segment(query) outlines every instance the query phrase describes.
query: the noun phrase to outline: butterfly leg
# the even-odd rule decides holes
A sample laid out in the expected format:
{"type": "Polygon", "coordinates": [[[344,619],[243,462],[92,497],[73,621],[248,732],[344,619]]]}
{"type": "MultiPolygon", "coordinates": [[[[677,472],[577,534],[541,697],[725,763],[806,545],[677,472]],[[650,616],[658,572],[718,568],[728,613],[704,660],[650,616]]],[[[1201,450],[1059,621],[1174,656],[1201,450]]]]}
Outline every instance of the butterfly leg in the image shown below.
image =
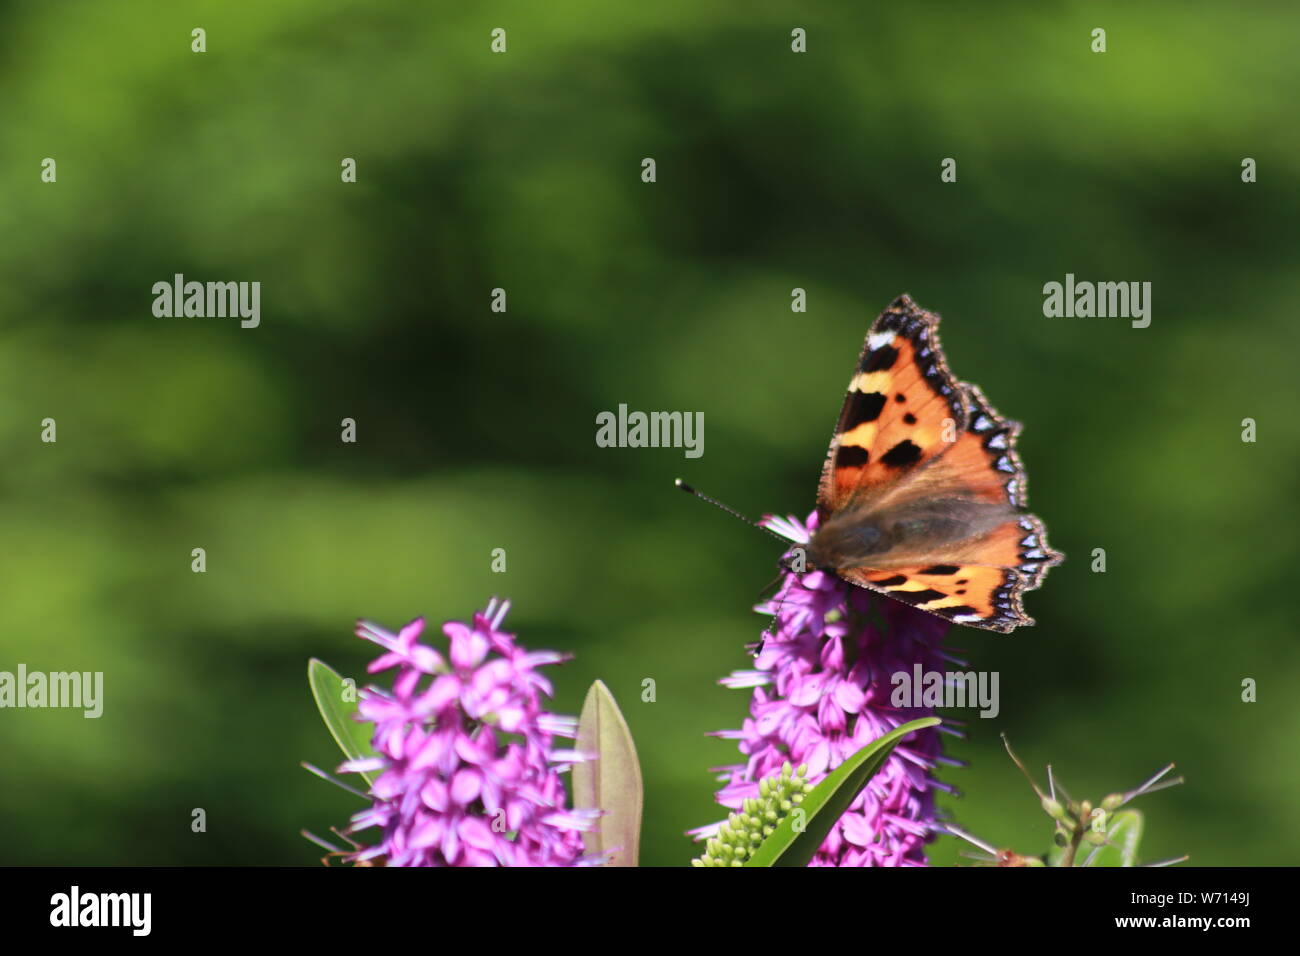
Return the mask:
{"type": "Polygon", "coordinates": [[[806,556],[803,547],[797,547],[782,555],[777,564],[780,572],[775,580],[767,585],[777,584],[780,597],[771,620],[763,632],[763,636],[753,650],[753,655],[756,659],[762,652],[768,639],[774,636],[779,620],[779,616],[788,589],[781,586],[786,575],[803,573],[806,569],[806,556]]]}

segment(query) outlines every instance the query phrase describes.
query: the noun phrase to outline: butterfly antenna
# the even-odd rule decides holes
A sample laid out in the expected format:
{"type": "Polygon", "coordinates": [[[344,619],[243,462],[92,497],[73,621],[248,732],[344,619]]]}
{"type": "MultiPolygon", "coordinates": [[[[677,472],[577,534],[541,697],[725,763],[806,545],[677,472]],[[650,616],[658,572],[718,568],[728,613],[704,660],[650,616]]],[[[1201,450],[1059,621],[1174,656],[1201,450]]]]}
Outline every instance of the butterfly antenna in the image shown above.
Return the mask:
{"type": "MultiPolygon", "coordinates": [[[[688,485],[679,478],[674,481],[678,488],[716,507],[748,524],[761,529],[782,543],[788,549],[792,542],[763,525],[748,518],[736,510],[688,485]]],[[[762,651],[768,638],[774,635],[780,612],[784,603],[786,590],[778,585],[779,598],[772,620],[764,631],[764,635],[753,650],[753,654],[756,658],[762,651]]],[[[777,582],[782,579],[778,575],[777,582]]]]}
{"type": "Polygon", "coordinates": [[[676,487],[716,507],[750,525],[758,528],[786,544],[790,544],[785,538],[758,522],[753,521],[734,509],[688,485],[679,478],[675,480],[676,487]]]}

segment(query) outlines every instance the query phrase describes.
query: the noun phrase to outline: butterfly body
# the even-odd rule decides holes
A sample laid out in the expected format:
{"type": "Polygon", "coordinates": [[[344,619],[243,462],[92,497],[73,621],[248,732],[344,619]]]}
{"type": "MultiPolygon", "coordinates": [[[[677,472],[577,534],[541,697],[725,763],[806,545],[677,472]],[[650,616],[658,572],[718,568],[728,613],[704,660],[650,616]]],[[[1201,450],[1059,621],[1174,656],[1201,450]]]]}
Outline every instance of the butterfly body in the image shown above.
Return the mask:
{"type": "Polygon", "coordinates": [[[951,375],[937,337],[938,316],[920,309],[908,296],[901,296],[872,324],[850,384],[823,471],[818,497],[819,525],[806,550],[810,566],[834,571],[851,584],[877,591],[954,622],[1004,632],[1034,622],[1022,611],[1021,594],[1039,585],[1045,570],[1063,558],[1048,547],[1042,522],[1024,511],[1025,474],[1013,447],[1021,426],[999,417],[977,387],[957,380],[951,375]]]}
{"type": "Polygon", "coordinates": [[[817,530],[808,547],[808,561],[816,568],[839,570],[859,567],[868,562],[879,568],[913,565],[922,556],[951,551],[1009,520],[1016,512],[976,499],[953,496],[908,503],[898,507],[873,509],[868,506],[836,514],[817,530]]]}

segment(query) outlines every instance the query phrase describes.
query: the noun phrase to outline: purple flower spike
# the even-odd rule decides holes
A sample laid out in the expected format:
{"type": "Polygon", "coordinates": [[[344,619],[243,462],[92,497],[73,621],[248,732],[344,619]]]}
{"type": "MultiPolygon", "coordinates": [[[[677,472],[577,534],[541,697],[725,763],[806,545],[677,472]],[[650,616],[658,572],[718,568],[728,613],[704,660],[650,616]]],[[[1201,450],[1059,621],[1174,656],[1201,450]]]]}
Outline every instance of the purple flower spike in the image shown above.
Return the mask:
{"type": "MultiPolygon", "coordinates": [[[[716,794],[719,804],[733,810],[758,794],[758,780],[780,771],[783,764],[805,765],[812,786],[859,749],[905,723],[932,714],[931,710],[891,706],[892,674],[921,665],[924,671],[944,671],[947,658],[940,646],[949,624],[940,618],[851,585],[832,574],[814,571],[801,574],[787,573],[773,599],[755,610],[777,616],[752,669],[737,671],[720,682],[727,686],[753,689],[749,716],[740,731],[723,731],[718,736],[736,738],[747,763],[722,769],[728,783],[716,794]],[[873,609],[885,623],[882,628],[867,617],[873,609]]],[[[900,744],[831,831],[810,866],[926,865],[924,846],[936,833],[935,791],[951,789],[931,776],[936,762],[942,760],[937,727],[915,733],[900,744]]],[[[763,523],[794,542],[807,543],[818,521],[815,513],[805,523],[793,518],[768,517],[763,523]]],[[[700,837],[712,836],[719,824],[691,831],[700,837]]]]}
{"type": "Polygon", "coordinates": [[[541,700],[552,688],[536,668],[567,659],[553,652],[528,652],[516,646],[514,636],[500,630],[509,603],[494,601],[469,624],[449,621],[442,629],[450,647],[444,653],[421,642],[424,620],[412,621],[396,635],[362,621],[356,633],[385,650],[369,667],[371,674],[397,668],[390,692],[371,686],[361,692],[359,719],[375,724],[372,745],[380,757],[344,763],[340,772],[378,772],[370,792],[373,805],[353,816],[349,835],[379,827],[380,840],[349,855],[354,862],[376,861],[392,866],[563,866],[584,863],[581,832],[590,828],[598,814],[593,810],[569,810],[559,772],[582,757],[571,750],[552,749],[555,736],[574,737],[577,721],[543,711],[541,700]]]}

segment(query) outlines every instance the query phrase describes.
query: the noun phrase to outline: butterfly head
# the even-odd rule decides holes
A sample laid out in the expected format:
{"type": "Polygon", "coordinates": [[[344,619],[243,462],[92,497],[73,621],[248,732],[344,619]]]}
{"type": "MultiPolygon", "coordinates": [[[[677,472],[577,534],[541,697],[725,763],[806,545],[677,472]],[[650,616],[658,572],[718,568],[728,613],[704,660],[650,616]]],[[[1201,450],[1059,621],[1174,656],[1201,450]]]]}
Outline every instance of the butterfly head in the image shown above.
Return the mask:
{"type": "Polygon", "coordinates": [[[784,553],[778,560],[778,567],[783,571],[795,574],[799,574],[818,569],[809,565],[807,548],[801,544],[784,553]]]}

